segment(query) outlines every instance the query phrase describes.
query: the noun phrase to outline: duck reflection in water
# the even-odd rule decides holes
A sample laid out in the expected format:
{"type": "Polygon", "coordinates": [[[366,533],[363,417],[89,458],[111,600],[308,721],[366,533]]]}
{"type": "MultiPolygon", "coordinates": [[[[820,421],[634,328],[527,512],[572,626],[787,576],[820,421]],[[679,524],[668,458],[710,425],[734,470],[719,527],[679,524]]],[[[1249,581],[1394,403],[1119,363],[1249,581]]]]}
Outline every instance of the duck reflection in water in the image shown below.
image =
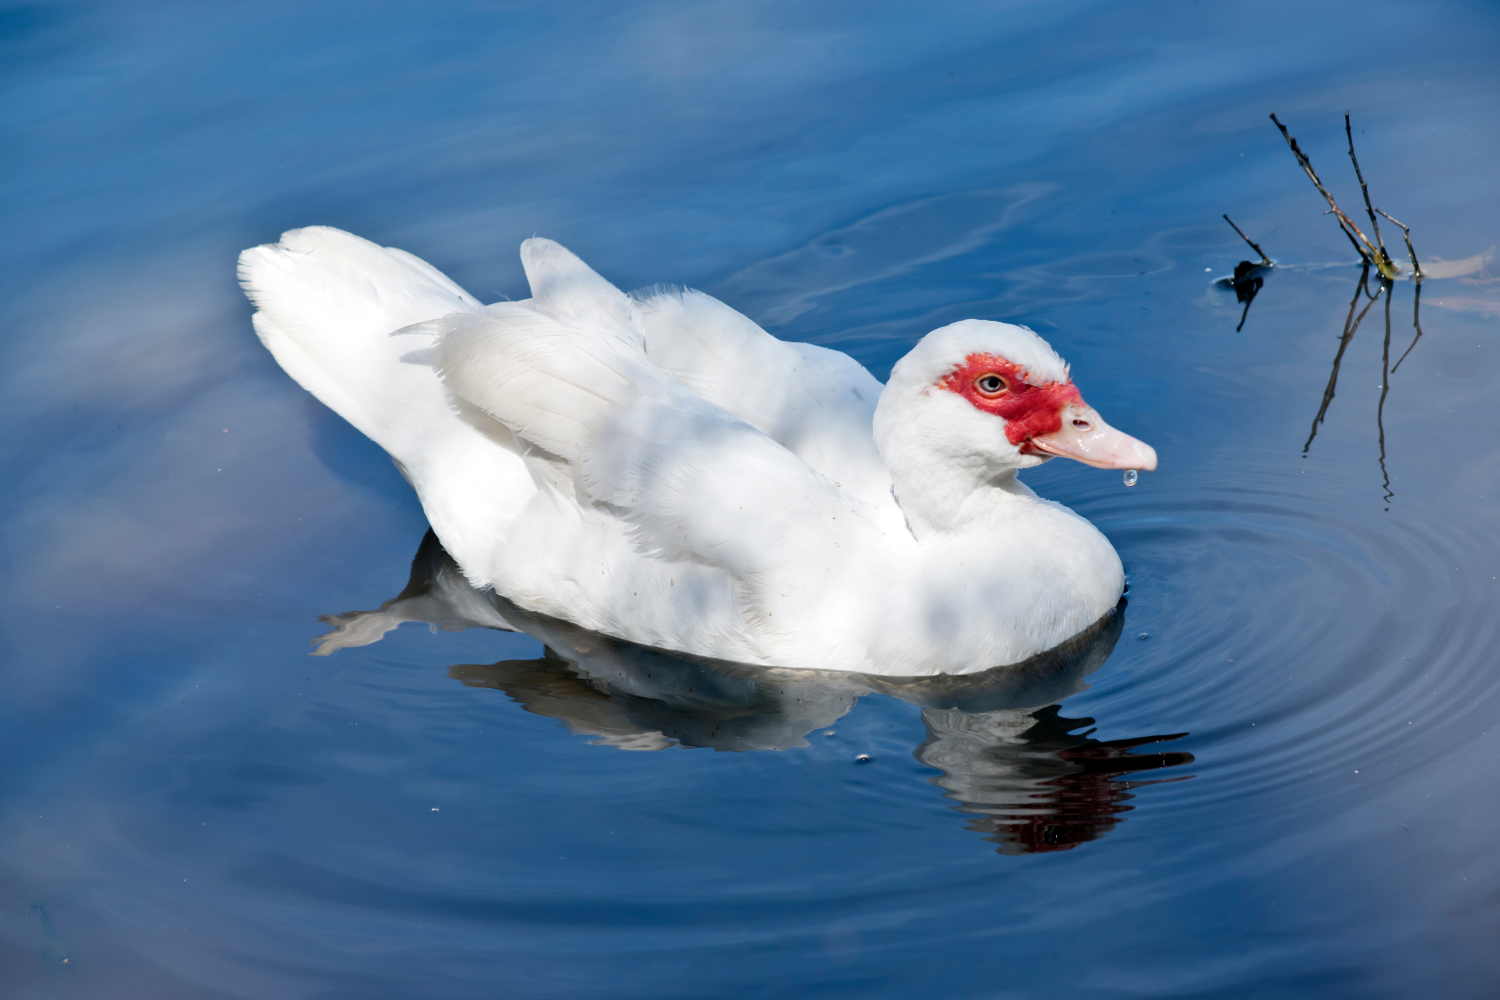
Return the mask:
{"type": "Polygon", "coordinates": [[[521,609],[491,592],[475,590],[429,530],[418,551],[406,589],[376,610],[323,618],[335,629],[318,640],[318,655],[371,643],[406,621],[423,621],[442,631],[482,627],[526,632],[546,646],[541,658],[451,667],[448,675],[468,686],[497,689],[534,714],[554,718],[599,744],[636,752],[696,746],[721,751],[776,751],[808,746],[806,735],[834,724],[863,696],[879,692],[919,706],[928,735],[914,756],[940,773],[931,779],[972,820],[969,826],[1010,854],[1063,850],[1105,835],[1130,808],[1131,789],[1159,781],[1119,781],[1117,776],[1187,764],[1194,759],[1186,752],[1131,753],[1136,746],[1182,737],[1182,733],[1103,742],[1088,737],[1093,719],[1064,719],[1054,703],[1087,687],[1082,680],[1106,661],[1123,629],[1124,605],[1072,640],[1023,663],[966,676],[878,677],[841,671],[767,668],[698,658],[634,645],[521,609]]]}

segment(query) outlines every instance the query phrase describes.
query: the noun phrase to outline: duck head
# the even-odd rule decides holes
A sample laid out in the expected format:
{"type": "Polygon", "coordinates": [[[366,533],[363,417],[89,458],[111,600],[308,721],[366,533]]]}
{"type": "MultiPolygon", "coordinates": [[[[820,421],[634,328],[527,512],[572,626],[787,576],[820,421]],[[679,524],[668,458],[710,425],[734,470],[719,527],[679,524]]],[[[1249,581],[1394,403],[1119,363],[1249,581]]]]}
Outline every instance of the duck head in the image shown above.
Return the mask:
{"type": "Polygon", "coordinates": [[[1109,426],[1083,399],[1070,377],[1067,365],[1044,340],[1025,327],[989,321],[965,320],[929,333],[894,368],[873,418],[876,441],[891,473],[898,498],[914,530],[952,528],[975,513],[974,498],[996,487],[1011,492],[1022,490],[1013,474],[1059,456],[1100,468],[1155,470],[1157,457],[1150,446],[1109,426]]]}

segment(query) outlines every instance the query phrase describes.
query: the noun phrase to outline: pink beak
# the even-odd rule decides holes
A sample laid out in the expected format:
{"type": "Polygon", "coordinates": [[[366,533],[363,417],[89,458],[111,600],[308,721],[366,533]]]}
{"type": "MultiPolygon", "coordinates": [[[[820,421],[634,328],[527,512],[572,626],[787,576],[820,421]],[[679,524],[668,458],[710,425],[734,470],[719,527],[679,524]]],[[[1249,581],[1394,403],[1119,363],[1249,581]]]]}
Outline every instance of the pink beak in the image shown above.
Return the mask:
{"type": "Polygon", "coordinates": [[[1080,402],[1067,405],[1061,413],[1062,426],[1055,432],[1030,438],[1028,443],[1037,450],[1053,456],[1070,458],[1098,468],[1154,471],[1158,461],[1154,449],[1143,442],[1109,426],[1094,409],[1080,402]]]}

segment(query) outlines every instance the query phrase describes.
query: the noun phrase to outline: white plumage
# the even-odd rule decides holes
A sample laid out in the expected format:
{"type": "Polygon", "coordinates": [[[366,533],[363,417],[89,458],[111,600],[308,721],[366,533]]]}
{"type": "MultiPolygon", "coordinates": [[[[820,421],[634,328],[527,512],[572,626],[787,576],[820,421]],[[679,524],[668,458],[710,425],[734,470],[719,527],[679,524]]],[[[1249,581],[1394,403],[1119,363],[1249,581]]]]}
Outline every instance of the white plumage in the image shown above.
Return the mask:
{"type": "Polygon", "coordinates": [[[240,278],[257,307],[255,331],[291,376],[388,451],[417,491],[433,529],[474,585],[493,588],[521,607],[645,645],[746,663],[905,675],[970,672],[1025,659],[1083,630],[1114,608],[1124,582],[1119,559],[1098,530],[1066,509],[1039,499],[1015,478],[1015,471],[1060,453],[1110,467],[1155,467],[1151,449],[1111,429],[1078,399],[1060,359],[1033,332],[1004,324],[967,321],[932,333],[897,366],[887,388],[843,353],[778,340],[724,304],[696,291],[654,290],[632,299],[551,240],[527,240],[521,255],[534,298],[484,306],[422,260],[333,229],[313,226],[241,255],[240,278]],[[1009,361],[1003,417],[953,375],[975,356],[1009,361]],[[1024,419],[1061,426],[1012,443],[1023,400],[1037,400],[1024,419]]]}

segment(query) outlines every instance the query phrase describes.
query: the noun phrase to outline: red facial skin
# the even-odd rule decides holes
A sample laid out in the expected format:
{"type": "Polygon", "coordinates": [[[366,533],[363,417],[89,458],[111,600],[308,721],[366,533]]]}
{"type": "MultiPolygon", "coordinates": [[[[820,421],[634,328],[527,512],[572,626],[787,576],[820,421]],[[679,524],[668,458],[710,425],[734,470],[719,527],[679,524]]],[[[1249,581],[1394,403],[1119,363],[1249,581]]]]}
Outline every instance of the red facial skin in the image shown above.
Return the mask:
{"type": "Polygon", "coordinates": [[[1075,385],[1070,381],[1033,384],[1027,381],[1025,371],[1010,361],[995,355],[975,353],[967,356],[964,364],[940,380],[939,387],[960,394],[977,408],[1005,419],[1007,439],[1025,454],[1045,454],[1030,444],[1031,438],[1061,430],[1063,409],[1070,404],[1085,405],[1075,385]],[[985,393],[979,387],[979,381],[991,373],[1005,380],[1006,388],[997,394],[985,393]]]}

